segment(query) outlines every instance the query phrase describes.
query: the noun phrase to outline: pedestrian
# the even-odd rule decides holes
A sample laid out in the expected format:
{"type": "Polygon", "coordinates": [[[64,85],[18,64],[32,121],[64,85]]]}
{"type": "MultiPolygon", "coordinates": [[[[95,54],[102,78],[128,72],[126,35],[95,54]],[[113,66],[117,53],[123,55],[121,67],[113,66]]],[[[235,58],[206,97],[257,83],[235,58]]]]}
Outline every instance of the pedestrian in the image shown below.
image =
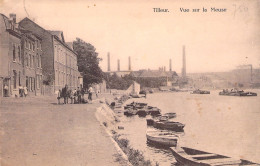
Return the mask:
{"type": "Polygon", "coordinates": [[[61,92],[61,90],[59,90],[57,95],[58,103],[59,104],[60,104],[61,92]]]}
{"type": "Polygon", "coordinates": [[[23,97],[24,94],[24,90],[22,86],[21,85],[20,83],[19,88],[19,97],[23,97]]]}
{"type": "Polygon", "coordinates": [[[77,89],[77,93],[78,103],[81,103],[81,99],[82,101],[81,96],[81,91],[79,87],[77,89]]]}
{"type": "Polygon", "coordinates": [[[77,90],[75,88],[73,92],[74,100],[74,104],[76,104],[78,99],[77,98],[77,90]]]}
{"type": "Polygon", "coordinates": [[[7,84],[4,84],[4,97],[8,97],[8,89],[9,89],[7,84]]]}
{"type": "Polygon", "coordinates": [[[26,98],[28,94],[28,90],[27,87],[24,87],[24,95],[26,98]]]}
{"type": "Polygon", "coordinates": [[[92,98],[93,88],[90,86],[88,90],[88,98],[91,102],[92,100],[92,98]]]}
{"type": "Polygon", "coordinates": [[[81,101],[84,103],[85,102],[84,97],[85,91],[81,86],[81,92],[80,90],[81,94],[81,101]]]}
{"type": "Polygon", "coordinates": [[[67,104],[68,102],[68,87],[67,83],[63,89],[62,87],[61,97],[65,98],[64,99],[64,104],[67,104]]]}

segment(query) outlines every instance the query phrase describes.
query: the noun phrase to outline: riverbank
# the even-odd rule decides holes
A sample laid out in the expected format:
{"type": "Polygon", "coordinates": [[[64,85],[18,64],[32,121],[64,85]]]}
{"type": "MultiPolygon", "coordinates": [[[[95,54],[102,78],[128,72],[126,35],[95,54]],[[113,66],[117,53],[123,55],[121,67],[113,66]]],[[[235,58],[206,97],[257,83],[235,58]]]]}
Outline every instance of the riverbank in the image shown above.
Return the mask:
{"type": "Polygon", "coordinates": [[[0,154],[1,159],[0,160],[1,166],[11,166],[15,165],[26,166],[38,166],[53,165],[60,166],[83,165],[92,165],[90,166],[107,165],[113,166],[119,165],[123,165],[121,159],[119,163],[118,159],[121,155],[111,140],[111,138],[104,129],[103,127],[95,117],[96,109],[102,105],[98,102],[93,102],[93,104],[77,104],[57,105],[57,101],[55,96],[39,96],[41,97],[17,98],[5,98],[0,100],[0,128],[1,134],[0,145],[1,149],[0,154]]]}
{"type": "Polygon", "coordinates": [[[145,158],[143,152],[139,150],[132,147],[128,139],[123,137],[122,138],[120,134],[118,134],[119,130],[123,130],[124,128],[125,127],[119,125],[120,123],[119,117],[117,113],[121,112],[121,108],[113,110],[107,105],[108,104],[111,104],[111,101],[116,103],[115,104],[117,108],[118,105],[123,105],[123,102],[129,97],[127,96],[123,96],[122,98],[122,94],[119,98],[119,96],[115,97],[119,100],[113,101],[112,97],[111,96],[105,99],[107,101],[102,101],[102,103],[107,103],[98,108],[96,112],[96,117],[99,121],[101,125],[103,125],[106,131],[111,138],[113,143],[114,143],[117,148],[119,153],[120,153],[120,159],[119,157],[117,161],[119,161],[121,164],[123,159],[124,164],[122,165],[144,166],[150,166],[154,165],[159,166],[159,164],[157,163],[153,163],[145,158]],[[128,162],[125,161],[128,160],[128,162]]]}

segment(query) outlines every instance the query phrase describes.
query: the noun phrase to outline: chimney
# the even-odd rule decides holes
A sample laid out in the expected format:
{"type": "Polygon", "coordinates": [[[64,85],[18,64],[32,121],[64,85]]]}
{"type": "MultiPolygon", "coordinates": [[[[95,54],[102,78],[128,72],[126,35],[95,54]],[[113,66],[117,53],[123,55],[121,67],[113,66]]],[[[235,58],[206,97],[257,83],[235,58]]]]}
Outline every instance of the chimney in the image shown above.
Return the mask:
{"type": "Polygon", "coordinates": [[[182,73],[182,77],[185,78],[186,76],[186,59],[185,50],[185,46],[183,46],[183,64],[182,73]]]}
{"type": "Polygon", "coordinates": [[[118,58],[118,71],[120,71],[120,60],[118,58]]]}
{"type": "Polygon", "coordinates": [[[164,71],[166,71],[166,67],[164,65],[163,70],[164,71]]]}
{"type": "Polygon", "coordinates": [[[172,71],[172,59],[170,59],[169,62],[169,71],[172,71]]]}
{"type": "Polygon", "coordinates": [[[16,23],[16,14],[12,13],[11,14],[10,12],[9,17],[13,22],[14,23],[16,23]]]}
{"type": "Polygon", "coordinates": [[[129,63],[128,66],[129,64],[128,68],[129,66],[128,70],[131,71],[131,57],[129,55],[129,63]]]}
{"type": "Polygon", "coordinates": [[[110,54],[109,51],[107,55],[108,61],[108,67],[107,71],[110,71],[110,54]]]}

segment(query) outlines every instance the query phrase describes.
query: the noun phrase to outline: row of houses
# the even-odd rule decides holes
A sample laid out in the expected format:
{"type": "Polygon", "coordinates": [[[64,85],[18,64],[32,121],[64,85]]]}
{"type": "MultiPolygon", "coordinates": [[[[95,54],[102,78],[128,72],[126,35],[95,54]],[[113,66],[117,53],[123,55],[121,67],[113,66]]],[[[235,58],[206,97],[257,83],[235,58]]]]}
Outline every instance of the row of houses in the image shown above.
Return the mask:
{"type": "Polygon", "coordinates": [[[3,14],[0,13],[0,97],[19,96],[19,89],[27,87],[29,95],[35,95],[52,94],[56,92],[67,84],[71,89],[75,89],[83,84],[82,78],[78,70],[77,61],[77,54],[73,50],[72,43],[66,43],[62,31],[50,31],[43,28],[28,18],[25,18],[18,23],[16,21],[16,14],[10,14],[9,18],[3,14]]]}

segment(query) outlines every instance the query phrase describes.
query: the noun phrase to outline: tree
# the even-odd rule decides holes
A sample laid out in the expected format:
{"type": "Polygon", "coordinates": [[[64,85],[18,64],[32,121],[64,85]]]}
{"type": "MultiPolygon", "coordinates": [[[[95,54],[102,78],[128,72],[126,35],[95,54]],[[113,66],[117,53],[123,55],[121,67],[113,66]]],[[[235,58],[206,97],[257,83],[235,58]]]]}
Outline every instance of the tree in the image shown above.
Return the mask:
{"type": "Polygon", "coordinates": [[[90,43],[86,43],[86,42],[78,38],[75,39],[77,40],[73,42],[73,48],[74,50],[77,54],[78,69],[83,75],[84,88],[87,88],[90,84],[97,83],[101,83],[102,81],[103,72],[99,66],[99,63],[102,59],[98,57],[98,53],[96,52],[96,48],[92,45],[90,43]]]}

